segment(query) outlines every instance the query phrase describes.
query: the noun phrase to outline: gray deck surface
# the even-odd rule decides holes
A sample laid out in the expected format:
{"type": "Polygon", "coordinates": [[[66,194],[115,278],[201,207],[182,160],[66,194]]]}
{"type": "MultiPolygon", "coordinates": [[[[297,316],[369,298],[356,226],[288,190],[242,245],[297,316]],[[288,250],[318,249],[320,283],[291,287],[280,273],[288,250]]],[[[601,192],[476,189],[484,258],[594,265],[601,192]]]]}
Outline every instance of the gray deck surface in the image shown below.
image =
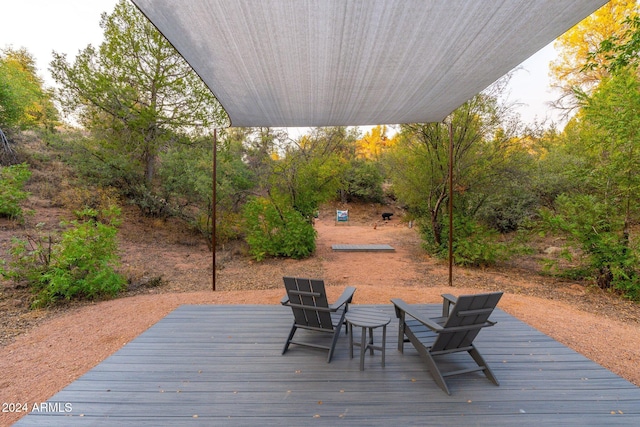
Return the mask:
{"type": "MultiPolygon", "coordinates": [[[[404,356],[397,351],[397,322],[391,305],[375,306],[393,317],[388,329],[386,367],[380,367],[380,354],[366,355],[364,371],[359,371],[358,348],[353,360],[348,357],[348,338],[342,333],[332,363],[326,364],[326,352],[293,345],[284,356],[281,351],[292,321],[291,309],[279,306],[237,306],[193,305],[180,307],[49,400],[53,404],[72,404],[70,413],[32,413],[18,421],[17,426],[227,426],[303,426],[307,425],[392,426],[640,426],[640,389],[632,384],[498,309],[492,317],[498,324],[481,332],[475,342],[502,384],[498,388],[478,372],[448,379],[452,395],[446,395],[434,382],[411,345],[405,345],[404,356]]],[[[474,366],[463,354],[450,358],[460,365],[474,366]]],[[[439,316],[440,306],[424,306],[431,316],[439,316]]]]}
{"type": "Polygon", "coordinates": [[[392,252],[396,249],[389,245],[385,244],[335,244],[331,246],[333,251],[354,252],[392,252]]]}

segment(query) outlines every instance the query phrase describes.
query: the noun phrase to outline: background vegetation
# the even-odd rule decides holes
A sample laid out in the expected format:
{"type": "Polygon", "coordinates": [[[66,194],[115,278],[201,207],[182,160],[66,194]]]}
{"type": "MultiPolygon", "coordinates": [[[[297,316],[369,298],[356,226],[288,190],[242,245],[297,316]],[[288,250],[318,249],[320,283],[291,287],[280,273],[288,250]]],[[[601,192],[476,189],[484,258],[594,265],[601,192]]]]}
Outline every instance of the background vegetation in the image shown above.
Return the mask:
{"type": "Polygon", "coordinates": [[[87,46],[72,62],[57,53],[50,69],[59,87],[55,93],[42,87],[28,51],[5,49],[0,56],[0,129],[4,130],[0,151],[0,215],[18,220],[25,217],[20,204],[28,194],[23,189],[30,172],[11,139],[22,130],[34,129],[73,171],[73,184],[94,194],[113,194],[106,198],[76,197],[78,217],[60,235],[40,236],[35,229],[14,243],[13,257],[0,271],[6,278],[29,282],[37,295],[33,303],[44,306],[61,299],[102,297],[117,293],[124,281],[117,273],[118,206],[123,203],[135,205],[144,216],[182,218],[212,246],[238,240],[246,242],[248,255],[258,260],[273,257],[305,258],[313,254],[316,245],[313,218],[320,205],[328,201],[392,204],[420,227],[425,250],[436,256],[447,257],[448,154],[450,137],[454,148],[454,258],[458,265],[491,266],[527,249],[526,239],[541,235],[561,237],[570,267],[549,263],[547,272],[580,280],[640,301],[637,228],[640,211],[640,76],[639,72],[640,22],[636,1],[614,0],[557,40],[561,55],[551,68],[555,83],[563,92],[557,103],[571,118],[562,130],[544,123],[528,129],[502,100],[508,75],[454,111],[443,123],[407,124],[391,129],[379,125],[363,135],[358,128],[316,128],[297,138],[272,128],[225,128],[227,120],[222,108],[173,48],[135,8],[124,0],[100,21],[106,38],[100,47],[87,46]],[[55,101],[69,123],[61,127],[55,101]],[[216,154],[216,180],[211,175],[214,149],[216,154]],[[212,130],[221,129],[214,148],[212,130]]]}

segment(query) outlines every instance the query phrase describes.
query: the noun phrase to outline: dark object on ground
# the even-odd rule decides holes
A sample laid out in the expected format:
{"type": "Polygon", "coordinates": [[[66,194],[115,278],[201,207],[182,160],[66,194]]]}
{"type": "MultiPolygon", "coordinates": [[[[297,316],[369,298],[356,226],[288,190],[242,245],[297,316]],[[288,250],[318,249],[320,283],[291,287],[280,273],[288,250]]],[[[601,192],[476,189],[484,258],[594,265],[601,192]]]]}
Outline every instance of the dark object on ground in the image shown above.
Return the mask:
{"type": "Polygon", "coordinates": [[[394,215],[393,213],[382,213],[382,217],[384,221],[389,220],[392,218],[390,217],[394,215]]]}
{"type": "Polygon", "coordinates": [[[290,344],[295,344],[328,350],[327,364],[330,362],[340,333],[341,326],[345,323],[344,319],[356,287],[347,287],[338,300],[333,304],[328,304],[323,280],[288,277],[283,277],[287,295],[280,301],[283,305],[291,307],[294,317],[294,322],[283,350],[282,355],[286,352],[290,344]],[[333,335],[331,345],[327,346],[307,341],[293,341],[294,335],[298,328],[331,334],[333,335]]]}
{"type": "Polygon", "coordinates": [[[451,394],[443,377],[464,374],[476,371],[483,371],[489,380],[498,385],[500,384],[474,345],[473,341],[482,328],[496,324],[488,319],[502,296],[501,292],[470,295],[464,295],[457,298],[448,294],[444,294],[442,317],[436,318],[426,318],[401,299],[392,299],[399,320],[398,351],[403,352],[404,342],[411,342],[426,364],[435,381],[447,394],[451,394]],[[435,357],[465,351],[469,353],[478,366],[473,368],[447,372],[442,372],[436,363],[435,357]]]}

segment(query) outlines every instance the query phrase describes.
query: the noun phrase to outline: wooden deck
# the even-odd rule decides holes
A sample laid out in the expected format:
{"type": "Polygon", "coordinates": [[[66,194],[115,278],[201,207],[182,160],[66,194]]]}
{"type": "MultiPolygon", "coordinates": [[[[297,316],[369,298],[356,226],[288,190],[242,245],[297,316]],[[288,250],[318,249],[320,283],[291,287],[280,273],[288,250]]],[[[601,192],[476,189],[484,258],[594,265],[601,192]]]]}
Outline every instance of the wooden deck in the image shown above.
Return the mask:
{"type": "MultiPolygon", "coordinates": [[[[498,388],[478,372],[448,380],[452,394],[448,396],[434,383],[412,346],[406,344],[404,356],[397,351],[397,323],[391,305],[375,306],[393,316],[388,328],[386,366],[380,367],[380,353],[366,356],[364,371],[360,371],[357,350],[354,359],[348,357],[348,338],[342,335],[331,364],[326,364],[326,352],[293,345],[284,356],[281,351],[292,321],[291,309],[279,306],[203,306],[181,306],[120,350],[50,399],[48,411],[30,414],[18,421],[17,426],[180,426],[184,425],[225,426],[304,426],[308,425],[391,426],[533,426],[550,425],[573,426],[640,426],[640,389],[498,309],[492,317],[498,324],[481,332],[476,342],[501,383],[498,388]]],[[[423,306],[432,316],[439,315],[440,306],[423,306]]],[[[471,362],[456,356],[456,363],[464,365],[471,362]]]]}

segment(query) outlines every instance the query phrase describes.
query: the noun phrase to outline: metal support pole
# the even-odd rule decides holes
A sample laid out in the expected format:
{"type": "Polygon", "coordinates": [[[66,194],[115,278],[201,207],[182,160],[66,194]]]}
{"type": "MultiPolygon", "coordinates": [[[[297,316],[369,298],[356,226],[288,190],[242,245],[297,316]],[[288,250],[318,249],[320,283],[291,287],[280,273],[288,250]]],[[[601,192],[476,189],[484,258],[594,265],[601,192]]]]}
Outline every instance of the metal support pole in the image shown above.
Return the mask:
{"type": "Polygon", "coordinates": [[[217,188],[216,182],[217,172],[216,174],[217,142],[217,129],[218,128],[214,129],[213,146],[213,154],[212,177],[212,239],[211,243],[212,251],[212,291],[216,291],[216,237],[215,239],[216,231],[216,186],[217,188]]]}
{"type": "Polygon", "coordinates": [[[448,178],[449,196],[448,205],[449,227],[448,257],[449,265],[449,286],[453,286],[453,161],[454,157],[453,152],[454,148],[452,119],[450,120],[448,125],[449,135],[449,167],[448,178]]]}

